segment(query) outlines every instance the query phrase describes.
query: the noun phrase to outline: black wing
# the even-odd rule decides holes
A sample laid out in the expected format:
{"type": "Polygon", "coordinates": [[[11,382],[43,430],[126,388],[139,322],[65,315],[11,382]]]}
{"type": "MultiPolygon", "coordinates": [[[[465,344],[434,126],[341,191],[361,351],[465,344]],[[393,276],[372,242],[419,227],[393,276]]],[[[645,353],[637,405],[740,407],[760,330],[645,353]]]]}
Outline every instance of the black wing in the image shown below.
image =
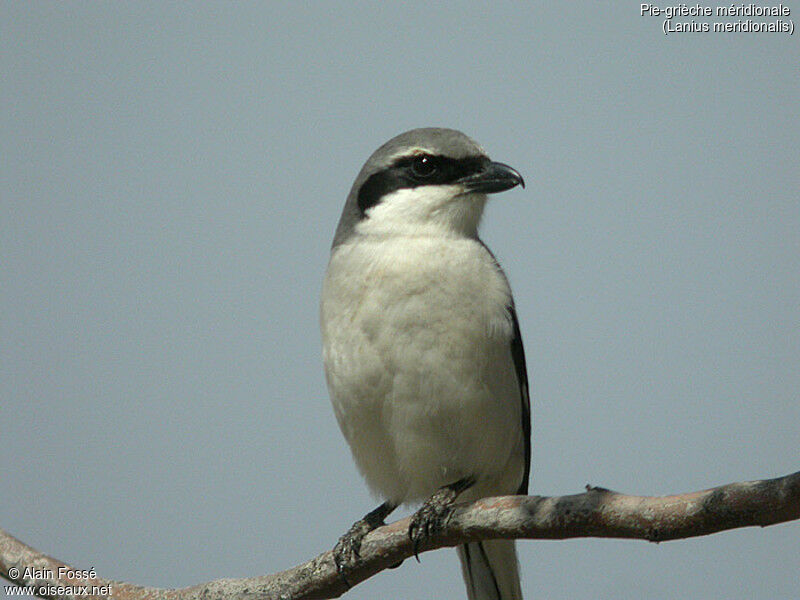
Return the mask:
{"type": "MultiPolygon", "coordinates": [[[[528,495],[531,461],[531,411],[526,363],[523,344],[513,298],[507,308],[512,320],[513,334],[510,344],[510,349],[520,391],[522,429],[523,435],[525,465],[522,482],[516,492],[521,495],[528,495]]],[[[475,240],[488,252],[501,275],[508,280],[493,253],[481,239],[475,240]]]]}
{"type": "Polygon", "coordinates": [[[511,341],[511,353],[520,389],[522,426],[524,449],[525,464],[523,478],[517,493],[527,495],[528,491],[531,461],[531,412],[525,355],[516,311],[512,300],[512,302],[508,309],[512,319],[513,329],[513,337],[511,341]]]}

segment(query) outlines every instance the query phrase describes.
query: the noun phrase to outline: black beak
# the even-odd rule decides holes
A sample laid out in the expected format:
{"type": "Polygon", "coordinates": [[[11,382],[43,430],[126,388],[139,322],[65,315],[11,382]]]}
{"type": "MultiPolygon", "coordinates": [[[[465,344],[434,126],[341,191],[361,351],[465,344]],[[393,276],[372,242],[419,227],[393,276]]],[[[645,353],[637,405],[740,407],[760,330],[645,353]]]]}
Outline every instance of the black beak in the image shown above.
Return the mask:
{"type": "Polygon", "coordinates": [[[467,192],[482,193],[488,194],[492,193],[496,193],[508,190],[518,185],[525,187],[523,177],[513,168],[505,164],[497,162],[487,162],[483,169],[464,178],[459,181],[465,188],[467,192]]]}

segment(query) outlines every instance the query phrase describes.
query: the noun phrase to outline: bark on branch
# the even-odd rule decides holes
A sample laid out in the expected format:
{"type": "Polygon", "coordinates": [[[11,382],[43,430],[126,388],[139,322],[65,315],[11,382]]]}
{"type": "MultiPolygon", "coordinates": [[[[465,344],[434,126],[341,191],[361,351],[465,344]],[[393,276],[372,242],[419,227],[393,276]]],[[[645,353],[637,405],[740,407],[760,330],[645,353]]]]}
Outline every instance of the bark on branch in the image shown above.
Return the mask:
{"type": "MultiPolygon", "coordinates": [[[[583,537],[631,538],[657,542],[706,535],[729,529],[751,526],[764,526],[800,519],[800,471],[793,474],[770,480],[734,483],[703,491],[664,497],[629,496],[606,489],[588,486],[585,493],[562,497],[512,496],[489,498],[455,507],[443,532],[430,541],[421,551],[486,539],[561,539],[583,537]]],[[[70,573],[63,570],[72,568],[31,548],[0,529],[0,575],[14,583],[36,588],[38,597],[75,596],[83,592],[69,589],[58,590],[58,586],[97,586],[98,590],[89,589],[89,597],[106,598],[110,587],[114,600],[187,599],[219,600],[235,598],[248,599],[317,599],[338,597],[347,589],[337,576],[329,550],[304,564],[276,574],[244,579],[224,579],[180,589],[159,589],[89,577],[84,573],[70,573]]],[[[362,564],[347,577],[354,585],[411,556],[412,548],[407,534],[409,522],[407,518],[375,530],[365,538],[361,550],[362,564]]]]}

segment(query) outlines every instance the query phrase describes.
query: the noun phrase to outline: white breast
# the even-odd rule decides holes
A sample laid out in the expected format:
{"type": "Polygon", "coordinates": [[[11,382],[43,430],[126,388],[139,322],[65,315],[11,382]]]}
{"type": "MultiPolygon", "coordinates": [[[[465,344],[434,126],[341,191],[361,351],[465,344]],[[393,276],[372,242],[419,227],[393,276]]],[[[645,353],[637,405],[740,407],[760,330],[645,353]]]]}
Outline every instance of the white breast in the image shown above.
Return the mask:
{"type": "Polygon", "coordinates": [[[510,293],[506,280],[485,248],[473,239],[440,237],[384,237],[376,239],[356,236],[356,241],[335,247],[326,274],[321,312],[325,370],[336,416],[360,469],[372,489],[382,497],[398,502],[425,498],[441,486],[470,475],[478,478],[474,496],[516,492],[524,466],[519,388],[510,352],[512,326],[509,313],[510,293]]]}

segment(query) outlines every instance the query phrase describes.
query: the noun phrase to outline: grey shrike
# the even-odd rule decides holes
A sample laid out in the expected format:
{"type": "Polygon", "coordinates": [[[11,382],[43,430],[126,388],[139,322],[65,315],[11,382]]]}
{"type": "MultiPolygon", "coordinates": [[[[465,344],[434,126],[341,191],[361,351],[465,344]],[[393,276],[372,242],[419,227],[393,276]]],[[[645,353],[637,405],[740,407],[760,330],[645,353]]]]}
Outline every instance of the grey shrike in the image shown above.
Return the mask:
{"type": "MultiPolygon", "coordinates": [[[[413,517],[409,532],[415,547],[441,526],[457,496],[466,501],[494,495],[527,494],[530,462],[530,406],[524,353],[512,295],[506,276],[477,231],[488,195],[524,185],[521,175],[509,166],[490,160],[478,144],[458,130],[435,128],[410,130],[388,141],[369,158],[353,184],[336,231],[321,298],[321,321],[325,372],[335,414],[358,467],[371,489],[384,503],[354,524],[333,549],[341,577],[357,562],[361,539],[399,505],[426,500],[413,517]]],[[[507,539],[469,543],[457,548],[470,600],[516,600],[522,597],[514,542],[507,539]]]]}

